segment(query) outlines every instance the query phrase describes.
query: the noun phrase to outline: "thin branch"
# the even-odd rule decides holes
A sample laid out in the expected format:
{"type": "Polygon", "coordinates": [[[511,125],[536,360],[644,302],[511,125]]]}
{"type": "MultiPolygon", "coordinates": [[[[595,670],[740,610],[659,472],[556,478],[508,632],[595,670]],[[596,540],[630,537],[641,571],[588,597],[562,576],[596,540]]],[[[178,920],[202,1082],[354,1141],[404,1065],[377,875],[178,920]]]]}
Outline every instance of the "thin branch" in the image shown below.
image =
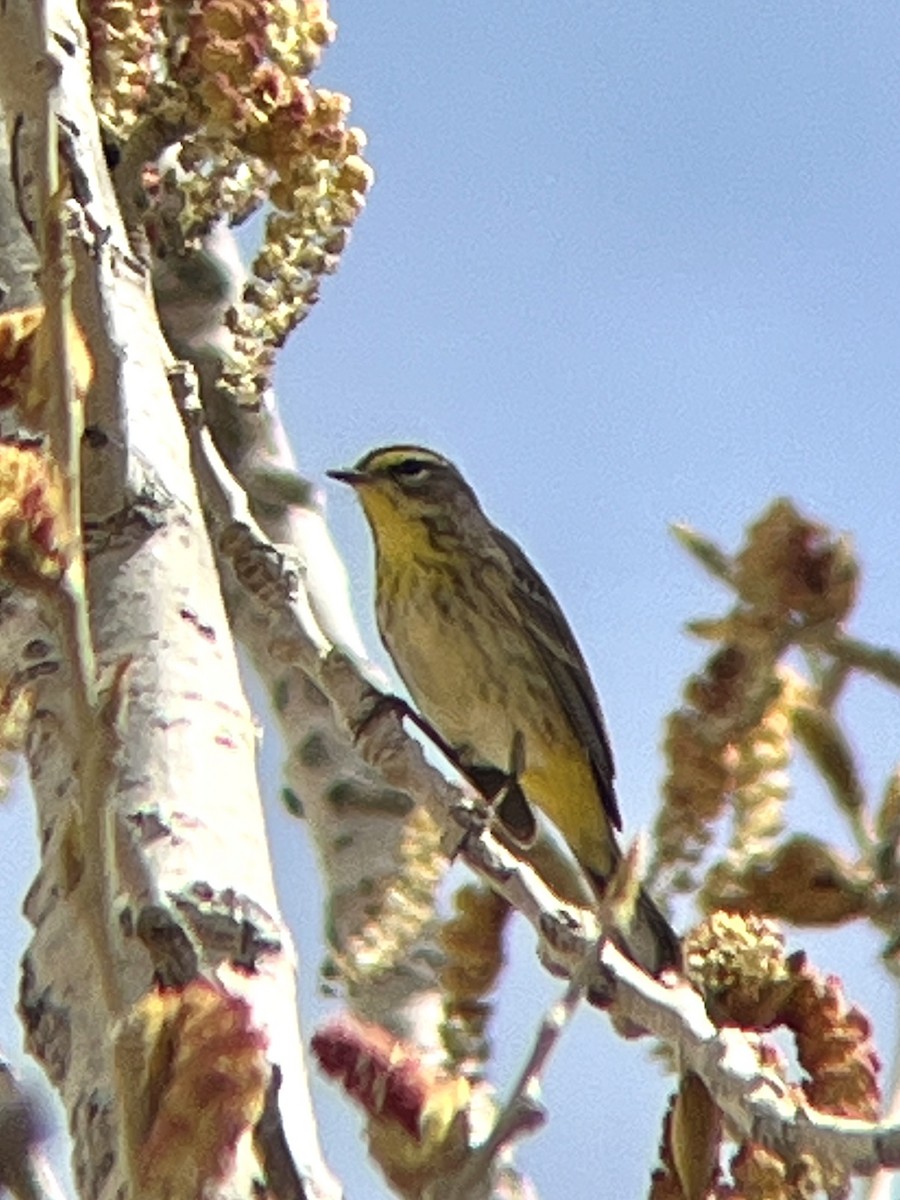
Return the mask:
{"type": "Polygon", "coordinates": [[[585,994],[580,982],[572,981],[559,1001],[555,1001],[541,1022],[532,1050],[512,1090],[509,1098],[501,1110],[487,1139],[474,1149],[453,1179],[438,1185],[434,1193],[435,1200],[463,1200],[483,1193],[493,1167],[512,1142],[539,1130],[546,1123],[546,1112],[540,1100],[541,1076],[585,994]]]}
{"type": "Polygon", "coordinates": [[[822,647],[849,668],[855,668],[880,678],[896,687],[900,688],[900,654],[885,647],[874,646],[864,641],[849,636],[841,632],[836,632],[820,643],[822,647]]]}
{"type": "MultiPolygon", "coordinates": [[[[273,606],[293,621],[293,635],[284,641],[284,654],[324,689],[365,759],[395,786],[411,791],[438,816],[468,867],[493,885],[532,925],[538,935],[540,957],[551,972],[574,979],[584,986],[591,1003],[605,1006],[617,1017],[674,1047],[681,1072],[693,1071],[701,1078],[739,1138],[761,1143],[792,1160],[805,1153],[852,1172],[871,1173],[883,1166],[900,1167],[900,1123],[877,1124],[827,1115],[798,1102],[780,1076],[762,1066],[753,1039],[737,1028],[717,1028],[707,1014],[701,997],[685,982],[658,981],[643,973],[602,936],[596,913],[561,902],[532,869],[495,838],[474,805],[426,763],[420,747],[405,732],[396,712],[382,704],[373,720],[371,716],[381,696],[348,656],[335,649],[323,653],[321,632],[314,640],[303,625],[308,618],[305,606],[296,604],[296,578],[281,581],[269,574],[264,588],[254,585],[252,572],[243,574],[249,603],[265,606],[274,625],[273,606]]],[[[202,461],[200,475],[224,525],[239,516],[232,528],[274,568],[279,556],[247,515],[239,486],[232,483],[208,436],[196,426],[191,439],[202,461]]]]}

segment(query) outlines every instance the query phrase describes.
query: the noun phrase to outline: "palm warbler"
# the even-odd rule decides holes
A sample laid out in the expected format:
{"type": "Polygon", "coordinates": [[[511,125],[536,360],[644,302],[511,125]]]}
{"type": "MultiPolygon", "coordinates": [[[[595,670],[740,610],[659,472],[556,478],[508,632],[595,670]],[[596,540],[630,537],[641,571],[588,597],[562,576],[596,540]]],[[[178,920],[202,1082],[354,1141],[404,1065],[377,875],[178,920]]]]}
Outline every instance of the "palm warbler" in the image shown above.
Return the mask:
{"type": "MultiPolygon", "coordinates": [[[[583,657],[563,613],[546,584],[516,544],[488,520],[471,488],[449,460],[416,446],[390,446],[367,453],[353,469],[328,473],[356,489],[372,531],[376,549],[377,617],[381,636],[418,709],[454,752],[461,766],[473,778],[505,778],[512,757],[522,758],[513,784],[554,823],[600,895],[621,857],[614,832],[622,826],[614,786],[614,762],[599,702],[583,657]]],[[[679,961],[678,939],[648,895],[641,890],[629,928],[622,934],[627,952],[645,969],[655,974],[679,961]]]]}

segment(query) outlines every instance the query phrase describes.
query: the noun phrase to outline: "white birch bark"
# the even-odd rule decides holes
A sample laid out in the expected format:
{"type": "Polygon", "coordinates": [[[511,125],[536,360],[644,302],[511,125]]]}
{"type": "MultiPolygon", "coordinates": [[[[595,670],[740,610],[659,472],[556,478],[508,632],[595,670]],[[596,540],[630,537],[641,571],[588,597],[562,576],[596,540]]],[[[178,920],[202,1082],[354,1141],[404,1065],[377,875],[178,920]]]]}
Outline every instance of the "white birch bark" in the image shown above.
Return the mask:
{"type": "MultiPolygon", "coordinates": [[[[74,307],[94,358],[94,384],[87,399],[82,469],[91,631],[103,687],[125,663],[121,695],[112,699],[94,734],[107,741],[107,794],[88,799],[103,806],[101,898],[96,895],[97,866],[78,857],[98,848],[80,823],[87,803],[76,784],[87,748],[72,712],[73,665],[60,633],[47,622],[47,606],[13,594],[3,605],[3,664],[7,671],[27,671],[37,681],[37,704],[28,733],[27,752],[42,839],[42,863],[26,905],[35,931],[24,962],[21,1007],[29,1044],[63,1098],[73,1138],[76,1183],[85,1198],[136,1194],[121,1143],[123,1107],[131,1103],[114,1075],[113,1044],[125,1014],[157,983],[179,988],[200,975],[248,1004],[253,1026],[265,1035],[272,1076],[265,1120],[241,1135],[234,1164],[208,1195],[250,1196],[261,1177],[277,1196],[338,1196],[339,1189],[322,1162],[309,1099],[296,1011],[294,950],[274,893],[255,772],[255,732],[241,687],[218,579],[191,474],[187,444],[166,374],[170,359],[158,327],[145,272],[131,253],[108,179],[90,94],[85,34],[75,2],[58,4],[49,15],[50,47],[42,45],[40,7],[29,0],[11,0],[0,11],[0,94],[8,125],[21,125],[19,181],[42,165],[32,158],[48,85],[73,185],[74,307]]],[[[18,228],[4,191],[3,230],[18,228]]],[[[17,268],[16,291],[29,291],[17,268]]]]}
{"type": "MultiPolygon", "coordinates": [[[[236,581],[225,556],[219,555],[220,573],[231,626],[268,690],[286,748],[285,784],[299,801],[321,865],[328,927],[337,975],[355,1012],[416,1043],[429,1061],[440,1060],[441,995],[436,976],[435,884],[443,868],[434,827],[433,880],[427,875],[415,900],[404,894],[389,914],[391,888],[411,872],[404,856],[414,802],[408,794],[391,786],[363,760],[335,719],[329,698],[321,690],[314,666],[309,670],[275,653],[277,610],[261,615],[254,598],[236,581]],[[388,897],[379,912],[379,897],[388,897]]],[[[158,270],[164,277],[157,293],[162,322],[179,354],[195,366],[203,403],[204,419],[229,470],[246,491],[248,510],[278,552],[293,562],[305,633],[320,656],[334,647],[349,655],[361,673],[383,688],[386,680],[368,660],[352,612],[346,571],[329,534],[318,489],[300,475],[271,390],[252,408],[239,408],[217,393],[216,369],[229,354],[229,335],[220,317],[239,289],[233,277],[237,260],[230,233],[217,227],[193,263],[187,255],[179,266],[177,288],[167,259],[158,270]],[[209,287],[213,272],[220,274],[221,285],[209,287]]],[[[214,526],[215,515],[200,472],[201,499],[214,526]]]]}

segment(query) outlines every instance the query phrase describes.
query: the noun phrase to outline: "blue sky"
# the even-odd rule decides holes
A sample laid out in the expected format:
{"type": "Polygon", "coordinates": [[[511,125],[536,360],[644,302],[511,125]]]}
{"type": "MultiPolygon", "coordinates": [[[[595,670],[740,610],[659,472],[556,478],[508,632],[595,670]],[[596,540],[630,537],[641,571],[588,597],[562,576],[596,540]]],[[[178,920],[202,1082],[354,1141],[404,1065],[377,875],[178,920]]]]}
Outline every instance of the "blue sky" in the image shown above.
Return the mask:
{"type": "MultiPolygon", "coordinates": [[[[377,182],[338,275],[280,359],[279,393],[303,468],[313,476],[390,441],[422,441],[458,460],[496,521],[514,535],[551,583],[581,641],[605,704],[619,767],[621,800],[630,832],[651,824],[662,771],[660,727],[703,649],[681,633],[684,620],[721,609],[724,599],[667,535],[668,522],[684,518],[731,546],[770,498],[782,494],[854,537],[866,572],[855,632],[898,646],[898,380],[900,376],[900,9],[881,3],[621,3],[458,0],[453,6],[349,4],[332,9],[341,29],[317,81],[353,97],[353,120],[367,129],[377,182]]],[[[546,1200],[643,1196],[667,1088],[643,1044],[618,1042],[602,1015],[580,1014],[547,1080],[550,1125],[520,1155],[546,1200]]],[[[277,811],[277,744],[269,738],[264,776],[285,903],[301,926],[306,1028],[328,1008],[313,995],[321,946],[309,925],[313,870],[300,828],[277,811]]],[[[534,965],[531,935],[518,929],[495,1029],[502,1085],[518,1070],[542,1008],[558,990],[534,965]]],[[[890,1058],[897,993],[876,963],[877,941],[854,927],[853,934],[796,938],[825,967],[847,973],[851,995],[874,1015],[885,1057],[890,1058]]],[[[845,709],[874,795],[897,759],[898,702],[873,688],[853,687],[845,709]]],[[[383,1195],[356,1145],[356,1120],[331,1090],[320,1089],[329,1156],[353,1198],[383,1195]]],[[[374,653],[369,537],[351,496],[334,489],[328,504],[333,528],[358,590],[360,616],[374,653]]],[[[34,861],[27,806],[21,799],[0,815],[0,863],[16,909],[34,861]]],[[[807,771],[798,775],[797,824],[844,833],[807,771]]],[[[21,921],[2,940],[0,1000],[13,991],[23,937],[21,921]]]]}

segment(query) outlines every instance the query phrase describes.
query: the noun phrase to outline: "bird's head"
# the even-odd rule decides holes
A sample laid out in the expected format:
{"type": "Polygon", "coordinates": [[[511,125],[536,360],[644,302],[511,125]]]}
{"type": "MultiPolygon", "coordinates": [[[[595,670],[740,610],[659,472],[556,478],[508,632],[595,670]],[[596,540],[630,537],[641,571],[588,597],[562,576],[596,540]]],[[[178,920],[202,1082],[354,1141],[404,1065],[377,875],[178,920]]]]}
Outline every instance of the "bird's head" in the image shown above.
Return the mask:
{"type": "Polygon", "coordinates": [[[428,528],[450,532],[481,511],[474,493],[455,466],[440,454],[420,446],[396,445],[371,450],[350,469],[329,471],[328,476],[352,486],[358,495],[377,541],[382,545],[397,538],[415,538],[417,526],[424,532],[428,528]]]}

